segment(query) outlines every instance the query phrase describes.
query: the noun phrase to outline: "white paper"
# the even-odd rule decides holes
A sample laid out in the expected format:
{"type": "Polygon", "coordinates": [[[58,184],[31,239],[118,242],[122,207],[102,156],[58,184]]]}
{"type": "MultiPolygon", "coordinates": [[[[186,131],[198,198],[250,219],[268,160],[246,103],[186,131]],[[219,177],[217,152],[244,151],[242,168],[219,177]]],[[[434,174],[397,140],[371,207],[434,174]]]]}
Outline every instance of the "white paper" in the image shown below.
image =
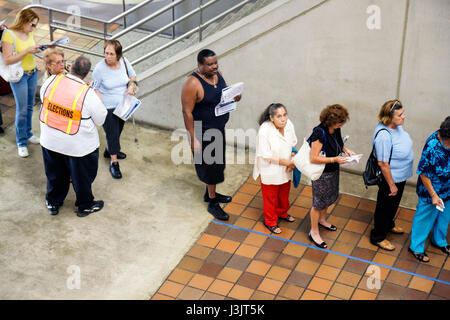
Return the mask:
{"type": "Polygon", "coordinates": [[[5,18],[4,20],[0,21],[0,27],[5,24],[6,20],[5,18]]]}
{"type": "Polygon", "coordinates": [[[239,82],[223,89],[222,90],[221,100],[219,104],[215,107],[215,114],[216,116],[220,116],[233,111],[236,110],[237,104],[234,100],[234,98],[242,93],[243,89],[243,82],[239,82]]]}
{"type": "Polygon", "coordinates": [[[120,118],[125,121],[135,112],[142,102],[135,97],[135,96],[127,94],[124,98],[122,103],[117,106],[113,113],[120,118]]]}
{"type": "Polygon", "coordinates": [[[70,42],[70,39],[66,36],[64,36],[64,37],[55,41],[50,44],[45,45],[41,45],[40,48],[42,50],[44,50],[51,46],[58,46],[66,44],[70,42]]]}
{"type": "Polygon", "coordinates": [[[445,207],[445,206],[442,200],[440,200],[441,204],[440,205],[436,205],[436,209],[437,209],[442,212],[444,211],[445,207]]]}
{"type": "Polygon", "coordinates": [[[346,159],[347,164],[355,164],[359,163],[360,159],[362,158],[363,154],[355,154],[357,155],[349,156],[345,157],[346,159]]]}

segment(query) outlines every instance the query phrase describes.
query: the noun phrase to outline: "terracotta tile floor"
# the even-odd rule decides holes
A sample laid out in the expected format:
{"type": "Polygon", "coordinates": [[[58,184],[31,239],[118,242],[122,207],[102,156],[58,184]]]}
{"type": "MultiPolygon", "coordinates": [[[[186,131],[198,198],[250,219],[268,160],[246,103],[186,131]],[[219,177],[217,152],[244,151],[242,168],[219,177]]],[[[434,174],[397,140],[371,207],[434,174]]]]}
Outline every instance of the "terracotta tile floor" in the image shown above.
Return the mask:
{"type": "Polygon", "coordinates": [[[388,235],[389,239],[397,246],[394,252],[388,252],[371,245],[368,238],[373,225],[374,201],[342,194],[329,211],[328,221],[338,226],[337,232],[321,231],[322,236],[334,253],[312,247],[307,235],[310,226],[309,213],[312,202],[311,187],[303,185],[291,189],[289,213],[297,219],[293,224],[280,220],[281,235],[273,235],[263,226],[262,201],[259,183],[249,178],[234,195],[233,201],[225,206],[224,210],[230,214],[230,220],[224,223],[213,220],[200,238],[172,272],[153,296],[152,300],[169,299],[218,300],[224,299],[253,300],[337,300],[409,300],[424,299],[441,300],[450,299],[450,285],[424,278],[418,275],[450,282],[450,259],[440,251],[428,246],[426,250],[432,260],[428,264],[420,263],[407,251],[414,210],[400,208],[395,223],[404,227],[407,232],[403,235],[388,235]],[[414,275],[388,268],[390,267],[413,273],[414,275]],[[384,266],[373,266],[370,261],[384,266]],[[344,254],[352,257],[343,256],[336,253],[344,254]]]}

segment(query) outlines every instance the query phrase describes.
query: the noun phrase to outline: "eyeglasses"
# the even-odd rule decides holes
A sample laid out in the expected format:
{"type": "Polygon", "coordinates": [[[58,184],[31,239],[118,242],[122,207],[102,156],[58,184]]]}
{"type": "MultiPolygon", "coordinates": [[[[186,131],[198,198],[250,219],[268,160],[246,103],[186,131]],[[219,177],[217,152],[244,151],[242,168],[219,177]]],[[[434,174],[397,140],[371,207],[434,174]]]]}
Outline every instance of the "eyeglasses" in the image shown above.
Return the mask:
{"type": "Polygon", "coordinates": [[[37,26],[37,24],[31,23],[30,22],[30,26],[33,28],[36,28],[37,26]]]}
{"type": "Polygon", "coordinates": [[[64,64],[65,60],[61,60],[57,61],[54,61],[49,64],[64,64]]]}

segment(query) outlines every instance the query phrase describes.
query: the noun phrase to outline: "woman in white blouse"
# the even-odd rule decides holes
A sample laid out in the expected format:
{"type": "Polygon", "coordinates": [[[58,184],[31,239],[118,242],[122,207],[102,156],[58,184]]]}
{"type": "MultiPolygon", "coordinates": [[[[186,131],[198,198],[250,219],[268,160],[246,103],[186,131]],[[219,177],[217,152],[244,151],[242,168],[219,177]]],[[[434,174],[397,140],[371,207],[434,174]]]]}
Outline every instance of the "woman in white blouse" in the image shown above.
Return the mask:
{"type": "Polygon", "coordinates": [[[272,232],[278,234],[282,232],[278,226],[277,219],[282,219],[292,223],[296,220],[286,212],[289,210],[289,195],[292,176],[292,172],[295,166],[292,160],[293,154],[292,149],[297,144],[297,140],[293,124],[288,118],[285,106],[279,103],[273,103],[266,108],[260,117],[259,121],[260,127],[258,133],[256,144],[256,155],[253,173],[253,178],[256,180],[261,174],[261,188],[264,207],[263,212],[265,220],[264,225],[272,232]]]}

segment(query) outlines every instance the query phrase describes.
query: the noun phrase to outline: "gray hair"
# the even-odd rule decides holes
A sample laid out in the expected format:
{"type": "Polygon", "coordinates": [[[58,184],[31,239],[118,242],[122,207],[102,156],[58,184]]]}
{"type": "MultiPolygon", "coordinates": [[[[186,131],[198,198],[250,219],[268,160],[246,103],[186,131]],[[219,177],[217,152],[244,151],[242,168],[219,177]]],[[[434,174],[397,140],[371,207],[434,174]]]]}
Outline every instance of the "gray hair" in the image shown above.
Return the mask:
{"type": "Polygon", "coordinates": [[[89,59],[83,56],[79,56],[72,65],[71,70],[71,74],[72,74],[82,79],[83,79],[87,76],[90,71],[91,67],[91,63],[89,59]]]}

